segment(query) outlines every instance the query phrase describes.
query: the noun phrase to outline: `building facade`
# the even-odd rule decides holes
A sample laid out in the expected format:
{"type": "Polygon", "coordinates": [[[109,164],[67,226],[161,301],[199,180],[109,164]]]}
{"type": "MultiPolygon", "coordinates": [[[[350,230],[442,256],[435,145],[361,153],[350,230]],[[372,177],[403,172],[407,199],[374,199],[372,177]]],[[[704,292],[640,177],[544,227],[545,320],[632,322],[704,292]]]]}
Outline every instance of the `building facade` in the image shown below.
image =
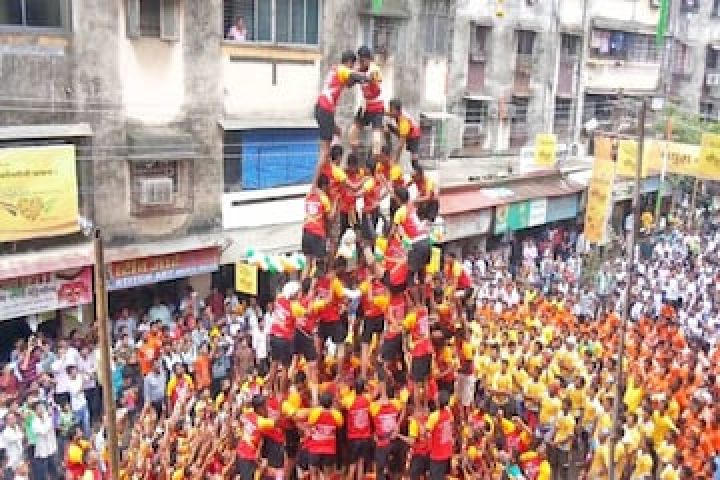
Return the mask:
{"type": "MultiPolygon", "coordinates": [[[[29,154],[23,148],[68,147],[72,153],[60,173],[74,177],[77,190],[64,205],[66,229],[4,235],[0,241],[0,283],[0,293],[60,272],[93,267],[90,238],[67,218],[84,217],[100,229],[105,240],[111,302],[133,288],[184,278],[202,294],[212,284],[211,273],[242,259],[248,247],[261,247],[269,253],[299,250],[302,202],[317,159],[317,134],[312,110],[324,76],[343,50],[364,44],[373,48],[383,72],[385,98],[399,97],[426,129],[423,156],[433,158],[449,147],[446,137],[459,130],[460,120],[447,114],[448,73],[453,65],[452,31],[455,6],[452,0],[387,0],[378,5],[370,0],[203,0],[63,0],[52,2],[9,1],[0,6],[0,154],[20,156],[16,171],[29,154]]],[[[93,315],[90,300],[36,303],[31,290],[26,291],[25,308],[4,308],[2,318],[20,322],[27,314],[57,321],[72,317],[76,323],[93,315]]],[[[360,101],[355,92],[345,94],[338,116],[340,126],[347,128],[360,101]]],[[[0,201],[20,201],[18,193],[0,201]]],[[[29,182],[37,190],[42,190],[39,182],[29,182]]]]}

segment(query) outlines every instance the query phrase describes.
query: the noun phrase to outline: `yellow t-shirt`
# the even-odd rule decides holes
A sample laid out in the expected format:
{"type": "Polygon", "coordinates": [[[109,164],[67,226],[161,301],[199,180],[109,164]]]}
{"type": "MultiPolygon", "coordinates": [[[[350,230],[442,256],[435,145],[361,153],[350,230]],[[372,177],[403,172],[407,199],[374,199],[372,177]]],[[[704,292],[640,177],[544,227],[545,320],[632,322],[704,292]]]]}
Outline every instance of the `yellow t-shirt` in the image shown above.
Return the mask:
{"type": "Polygon", "coordinates": [[[653,467],[653,461],[651,455],[647,453],[642,452],[638,452],[635,463],[635,468],[632,475],[631,479],[641,478],[651,475],[653,467]]]}
{"type": "Polygon", "coordinates": [[[556,427],[554,439],[554,443],[561,445],[566,443],[571,440],[574,432],[575,426],[575,420],[571,413],[567,415],[560,415],[556,422],[555,427],[556,427]]]}
{"type": "Polygon", "coordinates": [[[559,398],[550,396],[547,393],[542,400],[540,405],[539,422],[542,424],[550,424],[554,422],[562,408],[562,402],[559,398]]]}

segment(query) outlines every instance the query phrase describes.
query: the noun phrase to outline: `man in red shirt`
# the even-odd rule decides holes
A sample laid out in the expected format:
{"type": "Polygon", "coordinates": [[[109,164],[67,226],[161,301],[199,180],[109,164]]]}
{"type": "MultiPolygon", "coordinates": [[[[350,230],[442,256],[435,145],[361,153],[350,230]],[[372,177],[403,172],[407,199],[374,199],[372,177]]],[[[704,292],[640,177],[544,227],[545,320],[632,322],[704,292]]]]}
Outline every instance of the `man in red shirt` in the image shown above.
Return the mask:
{"type": "Polygon", "coordinates": [[[363,83],[368,81],[368,76],[353,70],[357,57],[353,51],[349,50],[342,53],[341,58],[341,63],[332,67],[325,79],[315,106],[315,118],[318,125],[320,141],[320,148],[319,157],[322,162],[327,156],[334,136],[339,136],[341,132],[335,121],[335,111],[341,94],[345,87],[351,87],[356,83],[363,83]]]}
{"type": "Polygon", "coordinates": [[[403,401],[397,398],[391,398],[391,392],[387,392],[387,382],[385,388],[381,388],[381,397],[370,405],[370,412],[372,416],[375,435],[375,451],[376,479],[381,480],[387,479],[387,472],[394,477],[400,474],[405,466],[406,449],[403,440],[398,436],[402,419],[405,413],[405,405],[403,401]]]}
{"type": "Polygon", "coordinates": [[[236,450],[237,458],[235,474],[242,480],[255,480],[255,475],[257,468],[263,433],[270,431],[274,426],[274,422],[270,419],[266,417],[266,399],[261,395],[255,395],[252,399],[252,410],[243,413],[239,420],[240,425],[237,433],[238,441],[236,450]]]}
{"type": "Polygon", "coordinates": [[[324,478],[331,478],[337,464],[337,431],[344,423],[342,414],[336,409],[332,408],[333,398],[331,394],[325,392],[320,395],[319,402],[320,406],[311,410],[308,416],[307,422],[309,426],[307,448],[311,470],[311,478],[319,478],[319,471],[323,472],[324,478]]]}
{"type": "Polygon", "coordinates": [[[422,135],[420,124],[407,113],[403,110],[402,102],[396,98],[389,101],[389,110],[387,115],[393,119],[396,125],[389,127],[391,132],[395,134],[399,139],[399,143],[397,152],[395,156],[396,162],[399,160],[405,148],[411,155],[411,164],[416,166],[418,158],[420,139],[422,135]]]}
{"type": "Polygon", "coordinates": [[[359,147],[361,131],[367,126],[371,126],[373,131],[372,136],[372,154],[374,158],[380,154],[384,141],[383,124],[385,109],[382,87],[382,74],[378,65],[373,62],[373,56],[371,50],[367,46],[363,46],[358,49],[357,55],[359,63],[358,71],[367,75],[368,79],[361,87],[364,100],[364,106],[358,110],[356,117],[350,131],[350,142],[355,150],[359,147]]]}
{"type": "Polygon", "coordinates": [[[329,186],[329,179],[324,175],[320,175],[315,184],[308,193],[305,199],[305,215],[302,236],[302,251],[307,257],[306,269],[302,276],[306,277],[310,271],[311,272],[317,259],[325,257],[327,253],[327,225],[332,209],[327,193],[329,186]]]}
{"type": "Polygon", "coordinates": [[[455,436],[453,415],[449,405],[450,394],[443,389],[438,396],[439,409],[430,414],[426,424],[426,429],[429,433],[430,443],[430,480],[445,480],[450,473],[451,461],[454,451],[454,442],[455,436]]]}
{"type": "Polygon", "coordinates": [[[366,466],[370,465],[373,457],[372,426],[370,412],[371,403],[365,392],[365,381],[359,377],[355,382],[354,389],[347,394],[340,400],[346,412],[346,434],[348,441],[348,460],[349,466],[347,478],[361,480],[365,478],[364,474],[366,466]]]}

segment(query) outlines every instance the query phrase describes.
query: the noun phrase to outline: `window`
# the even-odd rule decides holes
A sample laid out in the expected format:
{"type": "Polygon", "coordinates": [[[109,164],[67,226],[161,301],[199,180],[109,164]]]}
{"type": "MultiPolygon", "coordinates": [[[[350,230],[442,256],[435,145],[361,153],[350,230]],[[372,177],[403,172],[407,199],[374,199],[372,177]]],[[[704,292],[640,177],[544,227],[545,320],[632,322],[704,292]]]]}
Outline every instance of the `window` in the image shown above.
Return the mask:
{"type": "Polygon", "coordinates": [[[178,0],[127,0],[126,34],[130,38],[146,37],[157,38],[168,41],[174,41],[179,40],[180,22],[178,0]]]}
{"type": "Polygon", "coordinates": [[[481,100],[465,99],[465,124],[484,124],[488,117],[488,102],[481,100]]]}
{"type": "Polygon", "coordinates": [[[2,0],[0,3],[0,26],[11,26],[29,28],[61,29],[66,28],[69,10],[69,0],[2,0]]]}
{"type": "Polygon", "coordinates": [[[700,110],[700,118],[704,121],[714,121],[712,122],[718,121],[718,112],[714,104],[710,102],[701,102],[699,110],[700,110]]]}
{"type": "Polygon", "coordinates": [[[469,61],[472,63],[480,63],[485,62],[488,57],[488,41],[490,33],[490,27],[476,25],[471,28],[471,39],[470,44],[469,61]]]}
{"type": "Polygon", "coordinates": [[[569,126],[572,110],[572,100],[565,98],[556,98],[555,103],[554,119],[556,128],[559,127],[565,127],[565,128],[569,126]]]}
{"type": "Polygon", "coordinates": [[[720,54],[719,56],[720,51],[712,46],[708,46],[706,53],[706,69],[717,69],[720,65],[720,54]]]}
{"type": "Polygon", "coordinates": [[[672,66],[672,70],[674,74],[684,75],[691,73],[691,66],[690,68],[691,57],[689,54],[689,49],[687,45],[681,42],[676,40],[673,45],[672,66]]]}
{"type": "Polygon", "coordinates": [[[659,53],[663,47],[658,47],[654,35],[607,30],[593,30],[591,39],[590,50],[592,57],[648,63],[657,63],[659,58],[659,53]]]}
{"type": "Polygon", "coordinates": [[[514,97],[511,106],[511,111],[512,115],[511,120],[511,125],[515,127],[518,126],[524,126],[527,122],[528,115],[529,99],[520,97],[514,97]]]}
{"type": "Polygon", "coordinates": [[[363,43],[379,55],[387,56],[396,51],[399,43],[399,31],[400,25],[397,20],[390,18],[373,16],[365,17],[363,24],[363,43]]]}
{"type": "Polygon", "coordinates": [[[435,55],[442,56],[447,55],[449,48],[449,39],[452,37],[449,35],[450,17],[450,6],[448,0],[430,0],[425,2],[425,11],[424,15],[425,21],[425,53],[429,55],[435,55]]]}
{"type": "Polygon", "coordinates": [[[711,12],[711,16],[715,17],[719,17],[720,15],[720,0],[713,0],[713,3],[711,12]]]}
{"type": "Polygon", "coordinates": [[[562,34],[561,39],[561,55],[564,57],[575,57],[579,54],[580,37],[576,35],[566,34],[562,34]]]}
{"type": "Polygon", "coordinates": [[[295,185],[301,185],[310,183],[314,174],[318,155],[318,135],[316,129],[254,129],[249,130],[225,132],[224,161],[224,169],[225,191],[255,190],[295,185]]]}
{"type": "Polygon", "coordinates": [[[517,30],[517,48],[516,53],[520,55],[533,55],[533,50],[535,35],[535,31],[521,30],[517,30]]]}
{"type": "Polygon", "coordinates": [[[318,44],[319,30],[319,0],[224,0],[224,24],[225,38],[232,41],[251,41],[290,44],[318,44]]]}
{"type": "Polygon", "coordinates": [[[146,161],[130,160],[131,201],[131,214],[143,216],[148,215],[189,212],[192,207],[191,160],[172,160],[146,161]]]}
{"type": "Polygon", "coordinates": [[[699,0],[681,0],[680,5],[680,9],[681,13],[696,13],[699,8],[699,0]]]}
{"type": "Polygon", "coordinates": [[[140,35],[146,37],[160,37],[160,0],[140,0],[140,35]]]}

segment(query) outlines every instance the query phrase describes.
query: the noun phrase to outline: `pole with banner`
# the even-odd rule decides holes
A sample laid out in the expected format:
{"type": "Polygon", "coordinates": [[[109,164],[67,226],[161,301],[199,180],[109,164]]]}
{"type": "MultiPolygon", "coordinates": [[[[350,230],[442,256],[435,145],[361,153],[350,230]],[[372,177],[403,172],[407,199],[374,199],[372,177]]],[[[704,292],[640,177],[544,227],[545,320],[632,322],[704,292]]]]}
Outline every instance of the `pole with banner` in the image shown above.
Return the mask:
{"type": "Polygon", "coordinates": [[[662,165],[660,182],[657,194],[654,219],[656,228],[659,231],[660,221],[659,221],[661,212],[662,200],[664,192],[667,169],[669,144],[672,140],[672,117],[668,116],[666,120],[666,125],[665,136],[666,142],[664,142],[662,150],[662,165]]]}
{"type": "Polygon", "coordinates": [[[615,165],[612,159],[612,139],[605,137],[595,137],[595,159],[590,182],[587,193],[586,211],[584,228],[585,240],[590,243],[601,244],[605,241],[610,208],[611,204],[615,171],[615,165]]]}

